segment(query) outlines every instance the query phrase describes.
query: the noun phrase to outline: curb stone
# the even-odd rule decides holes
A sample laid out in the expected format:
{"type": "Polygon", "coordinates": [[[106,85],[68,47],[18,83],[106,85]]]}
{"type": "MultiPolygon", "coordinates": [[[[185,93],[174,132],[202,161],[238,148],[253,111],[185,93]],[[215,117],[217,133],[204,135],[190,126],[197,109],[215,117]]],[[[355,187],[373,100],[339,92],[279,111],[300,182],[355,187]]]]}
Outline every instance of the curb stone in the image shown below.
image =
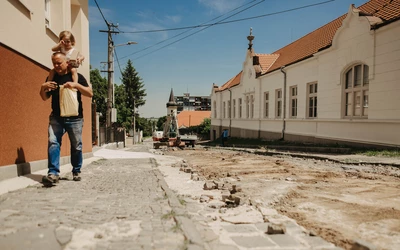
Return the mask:
{"type": "Polygon", "coordinates": [[[162,176],[161,172],[156,168],[157,164],[153,157],[151,160],[152,165],[154,166],[153,171],[157,178],[161,187],[164,191],[168,198],[171,207],[174,213],[174,218],[177,224],[181,227],[184,234],[188,242],[188,249],[194,249],[192,250],[201,249],[210,249],[200,236],[200,234],[197,230],[195,225],[187,213],[183,205],[179,201],[179,200],[173,191],[170,189],[162,176]]]}

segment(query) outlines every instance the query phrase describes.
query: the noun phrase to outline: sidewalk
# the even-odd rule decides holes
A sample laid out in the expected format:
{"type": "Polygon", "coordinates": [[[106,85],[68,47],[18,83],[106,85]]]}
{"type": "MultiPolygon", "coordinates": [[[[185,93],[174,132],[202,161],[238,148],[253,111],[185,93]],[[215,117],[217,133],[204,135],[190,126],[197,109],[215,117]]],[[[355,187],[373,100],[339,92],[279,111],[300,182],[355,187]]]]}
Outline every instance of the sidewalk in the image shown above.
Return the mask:
{"type": "Polygon", "coordinates": [[[71,168],[69,164],[62,167],[61,175],[62,179],[57,186],[50,188],[44,188],[38,181],[47,171],[36,172],[27,177],[19,177],[0,182],[0,189],[3,193],[0,197],[0,249],[185,249],[193,243],[186,241],[185,235],[174,220],[174,214],[162,180],[151,154],[145,153],[126,152],[121,150],[114,150],[100,149],[94,153],[95,157],[85,161],[82,171],[82,182],[73,182],[69,172],[71,168]],[[13,187],[7,187],[13,183],[13,187]]]}

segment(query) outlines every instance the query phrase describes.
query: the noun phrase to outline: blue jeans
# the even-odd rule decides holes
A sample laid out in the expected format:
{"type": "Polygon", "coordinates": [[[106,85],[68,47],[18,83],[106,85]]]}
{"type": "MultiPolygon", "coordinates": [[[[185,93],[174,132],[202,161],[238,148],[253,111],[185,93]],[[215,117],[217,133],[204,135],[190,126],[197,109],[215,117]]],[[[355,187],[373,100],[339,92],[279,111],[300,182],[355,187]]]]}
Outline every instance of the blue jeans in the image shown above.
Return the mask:
{"type": "Polygon", "coordinates": [[[73,166],[72,173],[80,173],[81,168],[83,159],[82,154],[82,138],[83,118],[78,118],[58,117],[50,116],[49,126],[48,133],[48,174],[59,175],[60,169],[60,150],[62,142],[62,136],[67,132],[70,140],[71,148],[71,165],[73,166]]]}

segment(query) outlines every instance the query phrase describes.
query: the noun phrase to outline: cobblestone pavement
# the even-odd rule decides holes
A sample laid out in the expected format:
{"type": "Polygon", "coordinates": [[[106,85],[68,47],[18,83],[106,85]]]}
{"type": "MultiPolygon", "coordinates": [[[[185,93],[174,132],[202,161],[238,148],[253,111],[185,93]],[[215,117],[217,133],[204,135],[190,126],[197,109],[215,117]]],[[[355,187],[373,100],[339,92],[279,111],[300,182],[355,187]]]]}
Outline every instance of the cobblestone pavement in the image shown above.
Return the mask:
{"type": "Polygon", "coordinates": [[[45,188],[38,184],[0,196],[0,249],[182,249],[186,248],[186,241],[184,235],[175,222],[166,196],[160,185],[159,180],[155,172],[155,163],[148,158],[142,159],[104,159],[94,162],[83,169],[81,182],[73,182],[71,174],[61,180],[58,185],[51,188],[45,188]]]}
{"type": "Polygon", "coordinates": [[[59,184],[51,188],[45,188],[39,183],[26,188],[0,195],[0,249],[119,249],[187,249],[191,250],[204,249],[218,250],[223,249],[272,249],[278,250],[313,249],[340,249],[318,237],[311,236],[294,221],[279,215],[274,211],[255,206],[240,206],[234,209],[221,208],[221,204],[199,203],[200,195],[213,195],[216,200],[221,198],[221,193],[211,193],[203,189],[204,181],[191,181],[191,175],[171,166],[183,159],[164,155],[160,151],[150,154],[151,142],[143,145],[132,145],[127,148],[117,150],[101,149],[94,155],[100,159],[82,168],[82,182],[73,182],[71,174],[64,175],[59,184]],[[264,222],[266,217],[271,222],[279,222],[285,225],[287,234],[268,235],[265,233],[270,223],[264,222]]]}

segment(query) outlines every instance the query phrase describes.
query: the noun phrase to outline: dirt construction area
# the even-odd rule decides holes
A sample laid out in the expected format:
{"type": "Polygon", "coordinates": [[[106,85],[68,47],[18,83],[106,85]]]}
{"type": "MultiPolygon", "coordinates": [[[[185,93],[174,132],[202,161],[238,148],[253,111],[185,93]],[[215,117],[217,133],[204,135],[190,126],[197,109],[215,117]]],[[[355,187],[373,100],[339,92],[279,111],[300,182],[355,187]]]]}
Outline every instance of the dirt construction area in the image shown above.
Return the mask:
{"type": "Polygon", "coordinates": [[[309,155],[297,155],[273,153],[264,154],[262,150],[241,150],[237,149],[209,148],[197,146],[193,149],[177,150],[169,150],[166,154],[180,157],[187,160],[200,175],[207,180],[217,180],[228,176],[239,180],[244,197],[261,202],[267,207],[276,209],[280,213],[293,219],[299,224],[311,232],[344,249],[350,249],[354,241],[360,239],[373,245],[379,249],[400,249],[400,170],[399,159],[394,158],[395,164],[378,164],[379,159],[375,157],[371,163],[366,163],[370,158],[362,156],[350,156],[341,155],[338,161],[333,160],[335,156],[313,158],[309,155]]]}

